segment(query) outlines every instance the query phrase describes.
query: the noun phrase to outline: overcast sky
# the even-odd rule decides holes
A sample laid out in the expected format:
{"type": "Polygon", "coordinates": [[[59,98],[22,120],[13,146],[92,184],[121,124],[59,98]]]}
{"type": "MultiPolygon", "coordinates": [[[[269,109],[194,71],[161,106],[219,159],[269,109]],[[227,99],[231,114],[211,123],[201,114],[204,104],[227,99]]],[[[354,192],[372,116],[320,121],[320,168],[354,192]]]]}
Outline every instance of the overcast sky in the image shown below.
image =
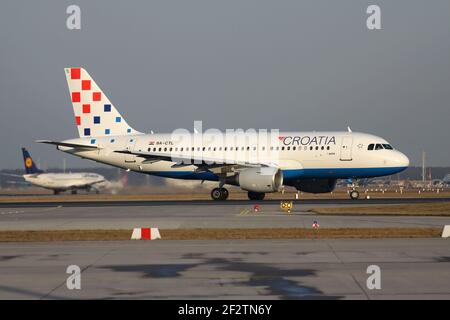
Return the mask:
{"type": "Polygon", "coordinates": [[[1,139],[0,168],[22,168],[20,146],[29,147],[33,156],[47,167],[62,167],[62,159],[66,157],[68,166],[78,167],[97,166],[98,164],[62,153],[50,146],[33,143],[37,139],[64,139],[78,137],[63,68],[67,66],[84,66],[131,125],[141,131],[169,132],[177,128],[193,128],[193,120],[203,120],[203,128],[278,128],[282,130],[345,130],[349,124],[354,131],[369,132],[383,137],[409,156],[414,166],[420,164],[421,150],[425,149],[431,165],[450,166],[450,0],[423,1],[285,0],[232,0],[60,1],[37,1],[3,0],[0,7],[0,133],[1,139]],[[381,6],[382,30],[369,31],[366,26],[366,9],[371,3],[381,6]],[[68,30],[66,26],[66,9],[71,3],[81,6],[81,30],[68,30]]]}

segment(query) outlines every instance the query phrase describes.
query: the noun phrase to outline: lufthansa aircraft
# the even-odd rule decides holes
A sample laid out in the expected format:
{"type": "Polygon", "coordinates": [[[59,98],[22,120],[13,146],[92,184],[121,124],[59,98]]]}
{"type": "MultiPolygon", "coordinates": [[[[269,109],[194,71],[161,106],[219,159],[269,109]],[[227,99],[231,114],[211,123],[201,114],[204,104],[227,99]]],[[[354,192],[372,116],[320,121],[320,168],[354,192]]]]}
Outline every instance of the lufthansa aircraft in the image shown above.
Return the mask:
{"type": "MultiPolygon", "coordinates": [[[[37,167],[28,151],[24,148],[22,148],[23,157],[26,173],[22,176],[25,180],[27,182],[33,185],[48,189],[53,190],[54,194],[58,194],[61,192],[70,190],[74,195],[80,188],[88,191],[93,190],[99,193],[99,188],[108,183],[103,176],[95,173],[47,173],[37,168],[37,167]]],[[[17,176],[15,175],[7,174],[11,176],[17,176]]]]}
{"type": "MultiPolygon", "coordinates": [[[[337,179],[357,179],[391,175],[405,170],[409,164],[408,158],[402,153],[394,148],[383,138],[370,134],[347,131],[341,132],[278,132],[269,134],[259,131],[255,133],[240,130],[224,136],[217,132],[191,134],[185,130],[178,130],[168,134],[144,134],[133,129],[126,121],[84,68],[66,68],[65,71],[78,130],[79,138],[61,141],[39,140],[38,142],[57,145],[57,149],[77,156],[133,171],[170,178],[218,181],[218,186],[211,191],[211,197],[215,200],[225,200],[228,196],[228,192],[224,185],[235,185],[247,191],[250,200],[263,200],[265,193],[278,192],[283,185],[292,186],[301,191],[313,193],[322,193],[331,192],[335,187],[337,179]]],[[[354,190],[349,194],[353,200],[359,197],[358,192],[354,190]]]]}

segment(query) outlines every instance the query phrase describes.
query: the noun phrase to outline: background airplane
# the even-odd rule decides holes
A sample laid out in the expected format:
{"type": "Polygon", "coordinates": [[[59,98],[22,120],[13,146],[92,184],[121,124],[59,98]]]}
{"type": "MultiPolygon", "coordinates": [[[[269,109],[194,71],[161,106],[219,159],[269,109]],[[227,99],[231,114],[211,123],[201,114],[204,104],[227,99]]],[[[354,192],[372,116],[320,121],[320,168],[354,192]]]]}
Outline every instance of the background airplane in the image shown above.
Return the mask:
{"type": "MultiPolygon", "coordinates": [[[[247,191],[250,200],[263,200],[265,193],[279,191],[283,185],[292,186],[301,191],[313,193],[331,192],[335,188],[337,179],[359,179],[390,175],[403,171],[409,164],[409,159],[402,153],[394,148],[383,138],[368,134],[348,131],[342,132],[281,132],[277,138],[269,140],[258,135],[256,141],[250,141],[245,133],[236,133],[230,141],[218,141],[213,134],[203,134],[200,141],[181,139],[174,139],[173,134],[144,134],[135,130],[129,125],[84,68],[66,68],[65,71],[78,130],[79,138],[62,141],[39,140],[38,142],[57,145],[57,149],[80,157],[137,172],[172,178],[217,181],[219,186],[211,191],[211,197],[215,200],[224,200],[228,198],[228,192],[224,185],[236,185],[247,191]]],[[[350,197],[356,200],[359,196],[358,190],[351,190],[350,197]]]]}
{"type": "Polygon", "coordinates": [[[442,182],[446,185],[450,185],[450,174],[447,174],[442,180],[442,182]]]}
{"type": "Polygon", "coordinates": [[[99,193],[101,189],[112,187],[119,187],[114,183],[107,180],[101,175],[94,173],[47,173],[39,169],[34,162],[29,152],[23,147],[22,151],[25,168],[25,175],[2,174],[5,175],[24,178],[26,183],[36,186],[48,189],[53,190],[54,194],[58,194],[64,191],[71,191],[73,195],[79,190],[94,191],[99,193]]]}

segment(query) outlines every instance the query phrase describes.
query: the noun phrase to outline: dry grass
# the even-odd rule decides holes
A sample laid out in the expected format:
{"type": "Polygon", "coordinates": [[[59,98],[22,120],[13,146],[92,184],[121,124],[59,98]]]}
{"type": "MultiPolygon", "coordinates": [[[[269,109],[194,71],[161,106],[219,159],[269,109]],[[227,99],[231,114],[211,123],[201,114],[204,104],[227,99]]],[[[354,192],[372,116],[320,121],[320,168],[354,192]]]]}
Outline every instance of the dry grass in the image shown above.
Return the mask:
{"type": "MultiPolygon", "coordinates": [[[[323,239],[328,238],[332,239],[341,238],[420,238],[439,237],[442,230],[439,228],[350,228],[326,229],[279,228],[273,229],[182,229],[160,230],[161,235],[163,240],[219,240],[242,239],[323,239]]],[[[102,241],[129,240],[131,236],[132,230],[49,230],[47,231],[0,231],[0,242],[40,242],[63,241],[102,241]]]]}
{"type": "Polygon", "coordinates": [[[423,203],[411,204],[389,205],[354,206],[350,207],[328,207],[311,209],[310,211],[320,215],[389,215],[424,216],[450,216],[450,202],[439,202],[435,203],[423,203]]]}

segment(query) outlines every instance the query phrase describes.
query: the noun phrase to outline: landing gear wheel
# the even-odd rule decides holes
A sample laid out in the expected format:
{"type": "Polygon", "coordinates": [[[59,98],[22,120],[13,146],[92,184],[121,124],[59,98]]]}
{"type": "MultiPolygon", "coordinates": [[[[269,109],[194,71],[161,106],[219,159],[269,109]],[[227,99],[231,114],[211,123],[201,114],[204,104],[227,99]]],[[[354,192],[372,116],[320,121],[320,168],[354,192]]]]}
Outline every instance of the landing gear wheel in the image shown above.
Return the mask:
{"type": "Polygon", "coordinates": [[[263,200],[265,196],[265,193],[256,192],[252,192],[250,191],[249,190],[248,195],[249,200],[263,200]]]}
{"type": "Polygon", "coordinates": [[[228,198],[229,194],[228,190],[224,188],[214,188],[211,192],[211,198],[216,201],[225,200],[228,198]]]}
{"type": "Polygon", "coordinates": [[[222,196],[222,200],[227,200],[227,199],[229,195],[229,193],[227,189],[225,188],[221,188],[222,196]]]}
{"type": "Polygon", "coordinates": [[[359,197],[359,192],[356,190],[352,190],[350,193],[350,198],[353,200],[357,200],[359,197]]]}

